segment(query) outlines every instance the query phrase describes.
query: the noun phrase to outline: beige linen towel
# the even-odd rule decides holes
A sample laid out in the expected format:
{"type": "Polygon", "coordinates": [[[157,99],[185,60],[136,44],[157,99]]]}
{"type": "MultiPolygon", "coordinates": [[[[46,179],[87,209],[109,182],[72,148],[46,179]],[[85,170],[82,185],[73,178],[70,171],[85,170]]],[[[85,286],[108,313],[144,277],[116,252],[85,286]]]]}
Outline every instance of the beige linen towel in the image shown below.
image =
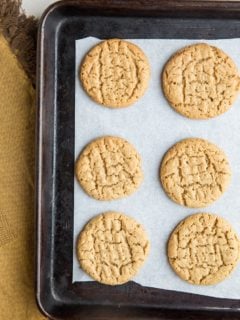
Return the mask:
{"type": "Polygon", "coordinates": [[[34,290],[34,166],[35,118],[35,93],[34,86],[35,60],[36,22],[32,19],[27,19],[24,14],[20,14],[20,1],[0,0],[0,7],[0,320],[33,320],[44,319],[36,306],[34,290]]]}

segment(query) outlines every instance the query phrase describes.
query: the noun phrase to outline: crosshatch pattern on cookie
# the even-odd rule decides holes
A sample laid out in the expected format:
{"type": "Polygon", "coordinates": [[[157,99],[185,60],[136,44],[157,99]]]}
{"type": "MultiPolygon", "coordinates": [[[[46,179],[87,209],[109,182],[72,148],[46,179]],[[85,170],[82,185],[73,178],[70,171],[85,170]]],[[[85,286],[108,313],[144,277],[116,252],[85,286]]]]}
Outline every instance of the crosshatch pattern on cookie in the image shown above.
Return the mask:
{"type": "Polygon", "coordinates": [[[196,208],[204,207],[217,200],[226,190],[229,184],[231,176],[231,169],[227,158],[224,152],[215,145],[203,139],[193,138],[180,141],[168,150],[162,161],[160,171],[160,180],[165,191],[170,198],[177,203],[184,206],[196,208]]]}
{"type": "Polygon", "coordinates": [[[239,240],[237,235],[228,222],[224,219],[216,215],[205,213],[199,213],[188,217],[179,224],[170,236],[168,244],[168,256],[170,264],[174,270],[182,279],[187,281],[190,283],[200,285],[208,285],[215,284],[225,279],[233,270],[236,266],[239,260],[239,240]]]}
{"type": "Polygon", "coordinates": [[[91,276],[95,280],[105,284],[114,285],[125,283],[131,279],[138,271],[143,264],[149,252],[150,244],[146,233],[142,226],[134,219],[118,212],[107,212],[97,216],[89,221],[80,234],[78,239],[77,248],[77,253],[80,264],[83,270],[91,276]]]}
{"type": "Polygon", "coordinates": [[[143,179],[143,173],[141,167],[141,160],[140,156],[134,147],[127,141],[118,137],[106,136],[97,139],[92,142],[83,150],[78,159],[76,165],[76,174],[80,184],[87,194],[98,200],[112,200],[122,198],[135,192],[140,185],[143,179]]]}
{"type": "Polygon", "coordinates": [[[150,76],[150,68],[147,57],[139,47],[129,42],[117,39],[110,39],[102,42],[89,51],[80,67],[80,79],[84,89],[93,100],[98,103],[111,108],[115,108],[126,107],[136,102],[145,92],[147,88],[150,76]]]}
{"type": "Polygon", "coordinates": [[[232,59],[219,48],[202,43],[198,44],[192,45],[182,49],[175,54],[170,59],[165,66],[162,75],[162,85],[165,96],[173,108],[181,114],[187,117],[195,119],[208,119],[219,115],[227,111],[232,105],[236,98],[240,88],[240,80],[237,68],[232,59]]]}

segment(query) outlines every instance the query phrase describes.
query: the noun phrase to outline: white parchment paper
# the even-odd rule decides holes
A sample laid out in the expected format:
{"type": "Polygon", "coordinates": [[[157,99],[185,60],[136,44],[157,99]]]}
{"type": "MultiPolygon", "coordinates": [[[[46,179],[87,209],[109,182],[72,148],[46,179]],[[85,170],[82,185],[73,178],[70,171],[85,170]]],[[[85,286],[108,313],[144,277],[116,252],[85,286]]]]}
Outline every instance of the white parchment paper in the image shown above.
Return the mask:
{"type": "MultiPolygon", "coordinates": [[[[94,38],[84,38],[76,42],[76,76],[75,111],[75,157],[76,159],[83,147],[93,139],[105,135],[114,135],[122,137],[130,141],[136,147],[142,158],[145,179],[139,190],[131,196],[121,200],[106,202],[97,201],[85,194],[75,179],[74,190],[74,228],[73,281],[92,281],[79,267],[75,252],[76,237],[86,222],[97,214],[110,210],[123,212],[137,219],[147,230],[151,244],[150,254],[144,266],[133,280],[142,285],[152,287],[227,298],[240,298],[240,264],[230,277],[221,283],[214,286],[195,286],[181,280],[172,270],[168,263],[166,253],[166,243],[171,232],[178,222],[190,214],[198,212],[208,212],[218,214],[226,218],[240,235],[240,97],[229,111],[219,117],[208,120],[190,120],[178,114],[169,106],[163,95],[160,84],[160,74],[165,63],[173,53],[184,46],[199,42],[199,40],[153,40],[135,39],[131,41],[141,47],[149,59],[151,67],[151,78],[148,89],[144,96],[132,106],[124,109],[114,110],[103,107],[92,101],[82,89],[78,76],[79,66],[84,56],[90,48],[97,44],[101,40],[94,38]],[[184,138],[198,137],[210,140],[224,150],[228,156],[232,170],[232,180],[229,188],[221,198],[209,207],[199,210],[189,209],[176,204],[166,196],[159,182],[159,166],[163,155],[173,144],[184,138]]],[[[210,44],[218,46],[231,56],[240,70],[240,39],[229,39],[225,40],[203,40],[210,44]]]]}

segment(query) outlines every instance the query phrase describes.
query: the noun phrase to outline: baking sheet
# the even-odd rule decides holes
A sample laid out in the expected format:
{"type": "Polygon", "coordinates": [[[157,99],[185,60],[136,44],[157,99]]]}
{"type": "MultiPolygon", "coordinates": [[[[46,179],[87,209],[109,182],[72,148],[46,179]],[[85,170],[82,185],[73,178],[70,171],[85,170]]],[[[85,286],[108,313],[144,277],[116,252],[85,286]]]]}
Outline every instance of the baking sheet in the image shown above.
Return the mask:
{"type": "MultiPolygon", "coordinates": [[[[172,270],[167,261],[166,248],[167,240],[174,227],[184,218],[190,214],[201,212],[216,213],[226,218],[240,235],[240,95],[229,111],[219,117],[208,120],[191,120],[180,115],[173,110],[163,96],[160,83],[160,77],[163,66],[172,54],[184,46],[202,41],[196,40],[135,39],[128,40],[140,46],[149,59],[151,70],[151,77],[148,90],[142,98],[131,107],[116,110],[112,110],[101,106],[92,101],[82,89],[78,76],[79,66],[84,56],[90,49],[101,40],[91,37],[75,41],[76,51],[75,129],[75,158],[77,158],[84,146],[92,140],[102,135],[114,135],[122,137],[133,143],[141,156],[144,175],[144,181],[136,193],[124,199],[107,202],[97,201],[85,194],[75,179],[74,184],[74,227],[73,282],[80,281],[91,281],[92,279],[81,270],[75,254],[77,236],[87,221],[96,215],[105,211],[113,210],[122,212],[135,218],[145,227],[152,245],[148,259],[138,274],[133,280],[144,286],[180,291],[225,298],[240,298],[240,263],[231,276],[221,283],[211,286],[194,286],[180,279],[172,270]],[[198,137],[210,140],[224,150],[228,156],[232,171],[232,178],[230,186],[221,198],[206,208],[197,210],[183,207],[172,202],[165,194],[159,182],[159,165],[164,154],[172,145],[180,140],[189,137],[198,137]]],[[[202,40],[207,43],[218,46],[231,56],[240,70],[240,39],[227,39],[225,40],[202,40]]]]}

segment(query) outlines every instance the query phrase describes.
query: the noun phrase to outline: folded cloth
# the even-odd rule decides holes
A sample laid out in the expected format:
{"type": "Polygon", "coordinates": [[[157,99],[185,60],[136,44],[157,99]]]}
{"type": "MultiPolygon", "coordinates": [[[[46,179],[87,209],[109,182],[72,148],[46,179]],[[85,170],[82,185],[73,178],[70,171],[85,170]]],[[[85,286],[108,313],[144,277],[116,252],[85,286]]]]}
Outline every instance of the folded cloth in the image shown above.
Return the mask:
{"type": "Polygon", "coordinates": [[[25,16],[20,14],[20,1],[1,0],[0,7],[0,320],[32,320],[45,319],[38,310],[35,300],[34,287],[34,177],[35,105],[35,92],[32,81],[34,76],[32,72],[35,61],[30,64],[28,62],[29,57],[25,58],[28,49],[31,53],[35,44],[31,44],[30,38],[24,34],[24,20],[29,23],[25,16]],[[26,48],[21,40],[25,39],[26,48]]]}

